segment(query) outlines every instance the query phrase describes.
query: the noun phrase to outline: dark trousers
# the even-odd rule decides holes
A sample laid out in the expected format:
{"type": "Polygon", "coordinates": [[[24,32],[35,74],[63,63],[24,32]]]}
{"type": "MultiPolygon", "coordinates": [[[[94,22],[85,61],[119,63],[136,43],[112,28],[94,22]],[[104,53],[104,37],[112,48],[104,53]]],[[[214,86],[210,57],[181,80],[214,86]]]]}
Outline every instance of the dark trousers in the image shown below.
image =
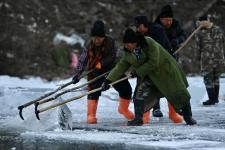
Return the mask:
{"type": "Polygon", "coordinates": [[[161,99],[158,99],[157,103],[154,105],[153,110],[160,109],[160,101],[159,100],[161,99]]]}
{"type": "Polygon", "coordinates": [[[145,79],[141,80],[138,79],[134,94],[133,98],[134,104],[134,108],[135,106],[135,101],[142,101],[144,104],[144,108],[143,112],[149,111],[156,103],[158,100],[160,96],[160,94],[159,92],[155,87],[149,78],[143,78],[145,79]]]}
{"type": "MultiPolygon", "coordinates": [[[[130,100],[132,95],[132,88],[127,78],[126,80],[124,80],[114,85],[113,86],[115,90],[119,93],[119,96],[125,99],[126,99],[130,100]]],[[[88,85],[89,88],[88,91],[101,87],[101,86],[105,79],[105,77],[101,78],[93,83],[88,85]]],[[[101,91],[99,91],[88,95],[88,99],[97,100],[99,99],[99,96],[101,96],[101,91]]],[[[121,78],[126,76],[125,75],[121,77],[121,78]]],[[[96,77],[99,75],[94,76],[96,77]]]]}

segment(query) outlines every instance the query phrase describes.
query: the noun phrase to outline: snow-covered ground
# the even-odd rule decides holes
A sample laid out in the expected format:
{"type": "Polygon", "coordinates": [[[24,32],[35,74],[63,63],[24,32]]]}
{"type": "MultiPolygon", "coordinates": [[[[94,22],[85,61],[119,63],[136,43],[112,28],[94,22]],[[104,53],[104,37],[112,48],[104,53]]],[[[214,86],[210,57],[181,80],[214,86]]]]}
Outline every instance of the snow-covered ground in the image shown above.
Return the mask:
{"type": "MultiPolygon", "coordinates": [[[[83,148],[90,149],[94,148],[99,149],[113,148],[114,149],[199,149],[203,150],[216,149],[225,149],[225,101],[221,99],[218,105],[206,107],[202,107],[202,102],[208,98],[203,82],[202,77],[188,77],[190,87],[188,88],[192,97],[191,101],[194,118],[198,121],[198,125],[194,126],[188,126],[183,123],[179,124],[175,124],[170,121],[167,114],[168,110],[166,99],[160,101],[164,117],[159,119],[151,116],[150,124],[138,127],[130,127],[126,126],[127,120],[122,117],[117,111],[118,101],[118,96],[115,90],[111,89],[103,93],[100,99],[97,114],[98,120],[98,124],[94,125],[90,125],[86,124],[86,96],[80,99],[67,104],[72,112],[73,122],[73,131],[64,131],[59,128],[57,117],[58,113],[57,108],[41,113],[40,116],[41,120],[39,122],[35,117],[33,105],[23,109],[24,121],[19,118],[17,107],[42,95],[48,91],[55,90],[58,86],[70,81],[71,79],[60,81],[48,82],[38,78],[21,79],[7,76],[0,76],[0,149],[3,150],[5,147],[13,149],[59,149],[63,148],[72,149],[81,149],[83,148]],[[9,137],[13,137],[11,143],[7,141],[9,137]],[[17,146],[18,142],[20,146],[17,146]],[[31,147],[35,145],[35,148],[31,147]]],[[[225,96],[225,78],[220,78],[220,96],[225,96]]],[[[62,97],[64,100],[81,94],[86,91],[78,92],[69,93],[62,97]]],[[[134,88],[136,80],[135,79],[131,79],[130,82],[134,88]]],[[[82,79],[79,84],[85,83],[86,79],[82,79]]],[[[133,111],[133,103],[129,108],[133,111]]]]}

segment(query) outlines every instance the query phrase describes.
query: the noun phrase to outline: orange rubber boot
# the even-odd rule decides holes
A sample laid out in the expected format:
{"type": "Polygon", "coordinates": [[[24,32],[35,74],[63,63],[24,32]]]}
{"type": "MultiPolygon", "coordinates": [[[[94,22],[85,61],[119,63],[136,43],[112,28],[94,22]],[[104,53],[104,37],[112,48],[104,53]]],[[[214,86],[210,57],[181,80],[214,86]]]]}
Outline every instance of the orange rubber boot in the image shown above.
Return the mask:
{"type": "Polygon", "coordinates": [[[150,123],[150,111],[148,111],[144,113],[143,116],[143,124],[147,124],[150,123]]]}
{"type": "Polygon", "coordinates": [[[168,102],[169,114],[169,118],[175,123],[181,123],[183,120],[182,116],[181,116],[177,113],[176,112],[171,104],[168,102]]]}
{"type": "Polygon", "coordinates": [[[87,123],[90,124],[96,124],[97,122],[96,114],[98,102],[98,100],[87,100],[87,123]]]}
{"type": "Polygon", "coordinates": [[[130,102],[130,100],[126,99],[120,97],[119,102],[118,112],[123,115],[123,116],[129,120],[135,119],[134,118],[134,114],[128,109],[130,102]]]}

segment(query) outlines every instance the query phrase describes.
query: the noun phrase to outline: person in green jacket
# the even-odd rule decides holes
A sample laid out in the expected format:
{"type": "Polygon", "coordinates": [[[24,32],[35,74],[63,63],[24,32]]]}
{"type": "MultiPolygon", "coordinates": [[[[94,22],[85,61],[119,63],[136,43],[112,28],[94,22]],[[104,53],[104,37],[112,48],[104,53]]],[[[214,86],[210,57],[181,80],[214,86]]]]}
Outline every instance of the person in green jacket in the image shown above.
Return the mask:
{"type": "Polygon", "coordinates": [[[128,126],[139,126],[143,124],[143,113],[151,109],[157,101],[157,99],[162,97],[166,97],[176,111],[182,114],[185,121],[187,125],[193,125],[197,123],[192,117],[192,113],[191,109],[190,100],[191,97],[187,89],[188,83],[185,75],[181,68],[173,57],[159,44],[151,38],[134,32],[132,29],[127,29],[125,33],[123,38],[124,48],[124,52],[122,57],[115,67],[111,71],[102,85],[102,91],[106,90],[110,87],[109,84],[121,78],[124,73],[131,67],[135,70],[130,74],[137,76],[137,83],[133,98],[134,104],[135,114],[135,118],[128,122],[128,126]]]}

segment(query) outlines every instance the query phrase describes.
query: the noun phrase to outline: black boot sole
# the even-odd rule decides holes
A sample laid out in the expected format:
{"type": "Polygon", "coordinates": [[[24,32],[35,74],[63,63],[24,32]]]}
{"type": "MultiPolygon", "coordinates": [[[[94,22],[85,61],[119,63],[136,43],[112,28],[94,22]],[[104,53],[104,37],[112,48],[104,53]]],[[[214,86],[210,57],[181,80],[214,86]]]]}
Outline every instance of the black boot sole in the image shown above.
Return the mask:
{"type": "Polygon", "coordinates": [[[205,102],[201,103],[205,106],[214,105],[216,104],[216,102],[210,103],[203,103],[205,102]]]}
{"type": "Polygon", "coordinates": [[[127,126],[142,126],[143,125],[143,121],[139,120],[134,120],[136,119],[129,121],[127,122],[127,126]]]}
{"type": "Polygon", "coordinates": [[[163,114],[160,109],[156,110],[153,110],[153,117],[163,117],[163,114]],[[156,111],[158,112],[155,112],[156,111]]]}
{"type": "Polygon", "coordinates": [[[187,125],[196,125],[197,123],[198,122],[191,117],[187,117],[183,116],[184,120],[185,121],[187,125]]]}

